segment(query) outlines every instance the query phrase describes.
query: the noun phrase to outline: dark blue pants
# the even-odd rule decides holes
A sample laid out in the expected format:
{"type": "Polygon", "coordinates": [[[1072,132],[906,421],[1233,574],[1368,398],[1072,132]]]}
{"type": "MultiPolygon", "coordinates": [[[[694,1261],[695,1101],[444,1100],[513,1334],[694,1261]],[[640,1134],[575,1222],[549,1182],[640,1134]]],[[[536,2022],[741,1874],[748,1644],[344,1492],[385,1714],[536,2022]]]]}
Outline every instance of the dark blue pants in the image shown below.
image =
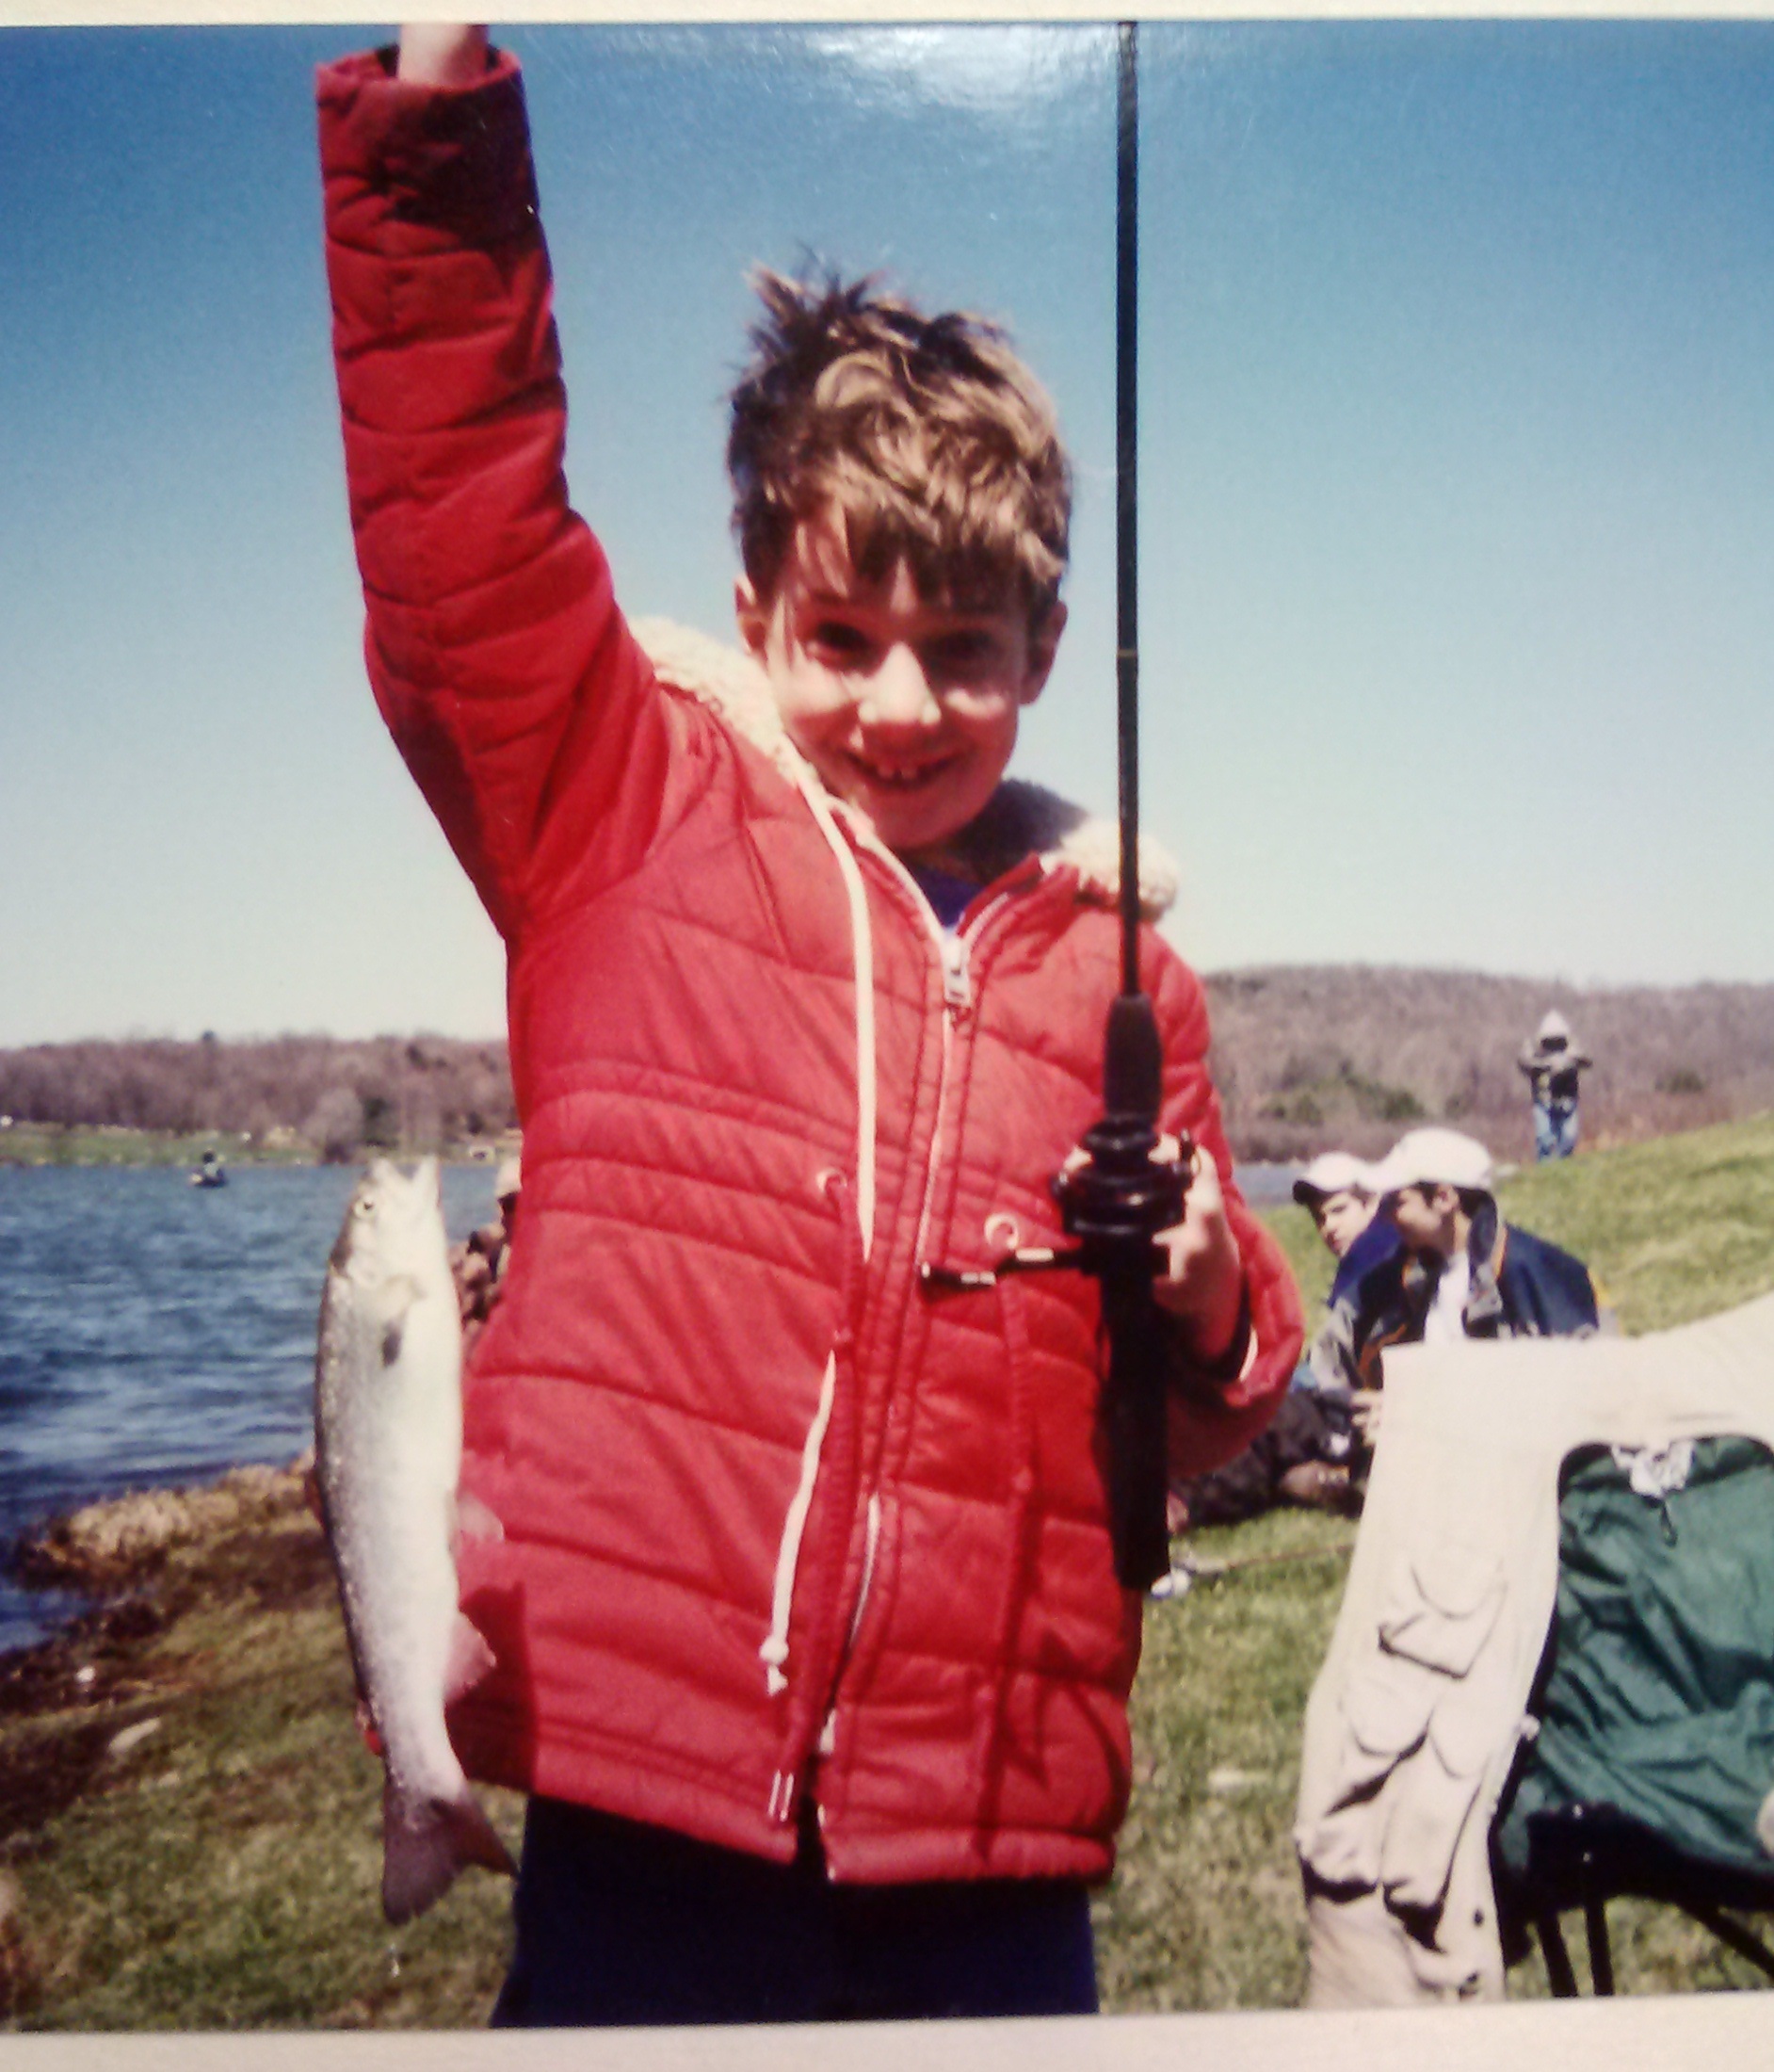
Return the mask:
{"type": "Polygon", "coordinates": [[[512,1965],[492,2016],[493,2027],[596,2026],[1090,2014],[1097,2006],[1088,1894],[1079,1881],[996,1880],[847,1886],[828,1881],[815,1835],[804,1828],[797,1859],[787,1867],[555,1800],[531,1799],[513,1907],[516,1937],[512,1965]]]}

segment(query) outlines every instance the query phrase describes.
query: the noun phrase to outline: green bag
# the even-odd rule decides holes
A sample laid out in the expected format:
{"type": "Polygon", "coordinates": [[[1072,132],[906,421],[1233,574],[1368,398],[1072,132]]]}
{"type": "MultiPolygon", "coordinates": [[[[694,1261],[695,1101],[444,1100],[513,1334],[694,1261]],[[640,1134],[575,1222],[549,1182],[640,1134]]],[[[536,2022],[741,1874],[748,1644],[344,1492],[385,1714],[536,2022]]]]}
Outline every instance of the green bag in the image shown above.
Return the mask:
{"type": "Polygon", "coordinates": [[[1774,1860],[1757,1839],[1756,1818],[1774,1785],[1774,1456],[1755,1441],[1726,1437],[1694,1441],[1680,1485],[1642,1494],[1681,1473],[1687,1445],[1639,1460],[1637,1489],[1631,1466],[1605,1448],[1583,1448],[1567,1460],[1561,1486],[1558,1589],[1553,1628],[1532,1707],[1540,1722],[1538,1737],[1524,1747],[1492,1837],[1503,1866],[1519,1877],[1526,1874],[1529,1817],[1573,1805],[1606,1805],[1643,1823],[1688,1857],[1754,1873],[1774,1875],[1774,1860]]]}

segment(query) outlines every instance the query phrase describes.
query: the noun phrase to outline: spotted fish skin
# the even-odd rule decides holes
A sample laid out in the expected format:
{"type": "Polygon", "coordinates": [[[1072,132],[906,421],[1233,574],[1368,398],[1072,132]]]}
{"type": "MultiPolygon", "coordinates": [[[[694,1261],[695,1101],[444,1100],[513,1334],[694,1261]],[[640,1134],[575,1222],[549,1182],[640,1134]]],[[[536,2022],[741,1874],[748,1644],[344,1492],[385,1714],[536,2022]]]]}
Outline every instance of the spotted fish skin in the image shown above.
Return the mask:
{"type": "Polygon", "coordinates": [[[456,1496],[461,1451],[461,1332],[434,1159],[422,1160],[411,1178],[379,1158],[352,1194],[329,1265],[320,1313],[315,1370],[316,1480],[358,1683],[375,1723],[384,1757],[382,1902],[391,1924],[414,1918],[436,1901],[468,1862],[511,1873],[510,1855],[474,1797],[446,1732],[444,1705],[491,1662],[485,1643],[459,1611],[455,1560],[456,1496]]]}

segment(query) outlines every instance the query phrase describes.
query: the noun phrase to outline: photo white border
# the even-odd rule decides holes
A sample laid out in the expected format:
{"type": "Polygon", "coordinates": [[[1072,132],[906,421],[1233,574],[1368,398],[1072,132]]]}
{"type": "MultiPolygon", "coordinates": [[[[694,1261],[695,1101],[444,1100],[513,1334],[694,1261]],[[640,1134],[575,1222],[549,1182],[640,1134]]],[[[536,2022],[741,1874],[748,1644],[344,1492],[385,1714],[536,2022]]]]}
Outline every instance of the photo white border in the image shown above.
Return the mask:
{"type": "MultiPolygon", "coordinates": [[[[1529,2066],[1577,2072],[1680,2072],[1774,2063],[1774,1994],[1749,1991],[1332,2014],[1289,2011],[891,2024],[526,2032],[443,2031],[368,2032],[255,2030],[223,2032],[0,2034],[3,2072],[473,2072],[515,2065],[538,2072],[890,2072],[917,2058],[917,2072],[1522,2072],[1529,2066]]],[[[1447,19],[1754,21],[1768,17],[1767,0],[1498,0],[1481,8],[1448,0],[1256,0],[1118,7],[1094,0],[683,0],[651,8],[589,0],[483,0],[475,8],[406,0],[400,18],[460,19],[466,11],[494,23],[546,24],[581,20],[647,25],[737,23],[1190,20],[1214,21],[1447,19]]],[[[363,24],[373,16],[310,0],[0,0],[0,27],[363,24]]]]}

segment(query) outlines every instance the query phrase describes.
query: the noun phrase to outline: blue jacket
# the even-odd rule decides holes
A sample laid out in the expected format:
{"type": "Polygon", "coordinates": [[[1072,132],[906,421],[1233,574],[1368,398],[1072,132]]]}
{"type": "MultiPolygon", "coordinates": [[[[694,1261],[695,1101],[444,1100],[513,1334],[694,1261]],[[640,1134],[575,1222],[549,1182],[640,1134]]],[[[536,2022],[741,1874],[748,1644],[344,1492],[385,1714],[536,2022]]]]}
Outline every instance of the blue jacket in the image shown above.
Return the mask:
{"type": "MultiPolygon", "coordinates": [[[[1598,1305],[1593,1283],[1585,1264],[1551,1242],[1503,1222],[1489,1196],[1473,1218],[1469,1240],[1470,1284],[1463,1317],[1466,1336],[1479,1339],[1589,1334],[1599,1328],[1598,1305]]],[[[1339,1365],[1349,1386],[1379,1386],[1379,1356],[1387,1346],[1421,1340],[1437,1277],[1413,1255],[1403,1248],[1362,1275],[1351,1299],[1347,1337],[1341,1346],[1323,1349],[1339,1365]]],[[[1318,1366],[1321,1342],[1313,1349],[1318,1366]]]]}

